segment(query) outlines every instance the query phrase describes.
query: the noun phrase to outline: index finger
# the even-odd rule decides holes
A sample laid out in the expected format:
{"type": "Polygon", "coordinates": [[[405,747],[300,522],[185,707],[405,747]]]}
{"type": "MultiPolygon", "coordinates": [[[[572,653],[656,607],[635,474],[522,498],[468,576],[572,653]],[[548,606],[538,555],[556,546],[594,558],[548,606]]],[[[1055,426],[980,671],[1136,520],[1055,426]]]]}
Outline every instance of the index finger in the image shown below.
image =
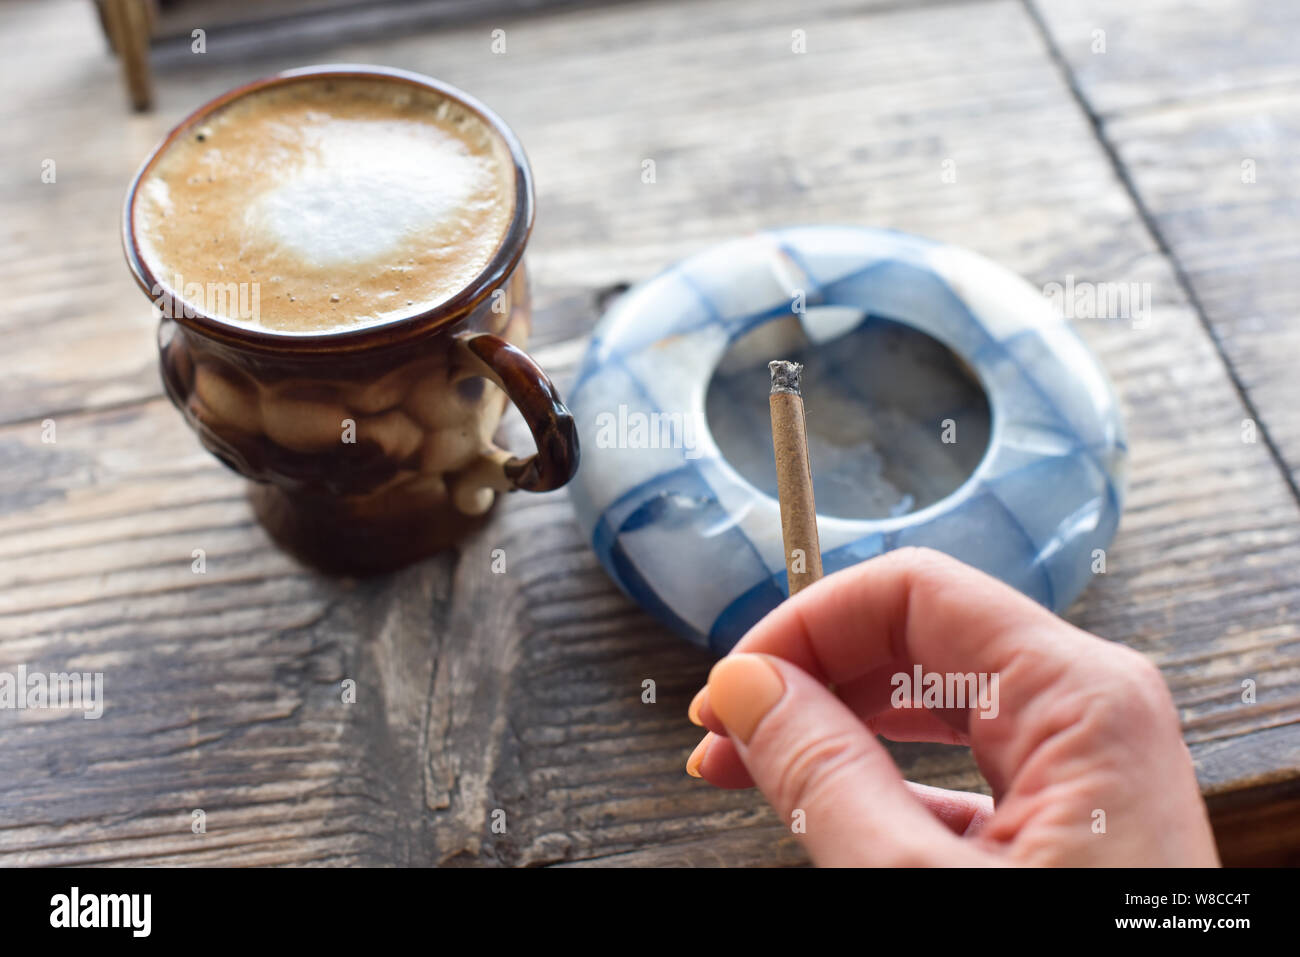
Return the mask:
{"type": "Polygon", "coordinates": [[[733,651],[766,653],[790,661],[824,682],[844,685],[893,663],[922,663],[939,671],[1002,671],[1030,646],[1039,652],[1055,650],[1070,654],[1077,643],[1096,641],[1007,585],[936,550],[909,548],[893,551],[820,580],[776,608],[744,636],[733,651]]]}
{"type": "MultiPolygon", "coordinates": [[[[766,653],[789,661],[824,683],[834,684],[841,695],[864,718],[878,712],[889,701],[889,673],[920,663],[931,669],[952,672],[999,671],[1030,644],[1040,653],[1063,633],[1083,641],[1095,641],[1005,584],[942,553],[928,549],[908,548],[889,552],[818,581],[773,610],[744,636],[733,651],[766,653]]],[[[701,691],[690,707],[691,720],[721,735],[726,732],[709,707],[706,689],[701,691]]],[[[965,728],[965,717],[958,715],[953,727],[965,728]]]]}

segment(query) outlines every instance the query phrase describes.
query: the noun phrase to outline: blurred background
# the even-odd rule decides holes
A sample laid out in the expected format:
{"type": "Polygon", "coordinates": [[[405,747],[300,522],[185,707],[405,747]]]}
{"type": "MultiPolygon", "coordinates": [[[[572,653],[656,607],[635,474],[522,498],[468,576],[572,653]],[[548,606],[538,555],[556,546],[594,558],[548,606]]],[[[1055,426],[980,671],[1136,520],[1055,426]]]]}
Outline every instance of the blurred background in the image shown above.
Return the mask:
{"type": "MultiPolygon", "coordinates": [[[[486,101],[517,131],[534,165],[539,213],[528,255],[537,308],[532,352],[564,390],[603,306],[627,286],[712,243],[767,226],[838,221],[899,228],[974,248],[1045,288],[1051,283],[1137,284],[1151,296],[1150,321],[1084,314],[1075,325],[1114,378],[1127,418],[1131,453],[1127,510],[1106,564],[1069,619],[1151,656],[1172,686],[1226,862],[1295,863],[1300,842],[1300,381],[1293,369],[1300,352],[1300,5],[1259,0],[995,0],[752,2],[471,2],[7,0],[0,4],[0,356],[0,668],[105,673],[105,716],[0,711],[0,864],[802,864],[796,840],[754,794],[716,791],[682,773],[697,736],[684,714],[711,661],[653,623],[609,584],[575,527],[564,493],[509,498],[465,547],[381,580],[343,581],[312,575],[275,550],[252,517],[241,481],[204,452],[160,392],[151,307],[129,277],[120,249],[120,207],[128,180],[158,138],[199,104],[249,79],[312,62],[370,62],[432,74],[486,101]],[[508,574],[489,572],[495,548],[508,556],[508,574]],[[342,704],[339,687],[352,680],[357,703],[342,704]]],[[[908,777],[940,786],[986,789],[964,749],[904,744],[892,749],[908,777]]],[[[519,447],[527,434],[511,419],[508,440],[519,447]]]]}

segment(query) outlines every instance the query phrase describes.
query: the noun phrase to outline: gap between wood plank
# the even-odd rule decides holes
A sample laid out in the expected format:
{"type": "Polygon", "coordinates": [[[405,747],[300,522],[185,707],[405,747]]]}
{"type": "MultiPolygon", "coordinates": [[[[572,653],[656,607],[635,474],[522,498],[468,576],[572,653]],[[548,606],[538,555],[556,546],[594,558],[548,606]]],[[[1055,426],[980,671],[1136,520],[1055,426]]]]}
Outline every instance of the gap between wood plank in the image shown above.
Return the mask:
{"type": "Polygon", "coordinates": [[[1160,252],[1168,262],[1178,285],[1208,336],[1246,412],[1254,423],[1295,503],[1300,506],[1300,487],[1248,391],[1228,355],[1187,273],[1138,190],[1115,146],[1104,132],[1104,119],[1092,106],[1033,0],[1020,0],[1038,31],[1050,57],[1067,85],[1073,99],[1089,121],[1095,137],[1126,194],[1134,205],[1135,212],[1160,252]]]}
{"type": "Polygon", "coordinates": [[[1210,108],[1235,101],[1277,95],[1294,95],[1300,91],[1300,80],[1285,80],[1277,83],[1251,87],[1241,87],[1207,92],[1202,95],[1180,96],[1169,96],[1096,114],[1103,123],[1113,120],[1126,120],[1139,119],[1164,112],[1192,106],[1205,106],[1210,108]]]}

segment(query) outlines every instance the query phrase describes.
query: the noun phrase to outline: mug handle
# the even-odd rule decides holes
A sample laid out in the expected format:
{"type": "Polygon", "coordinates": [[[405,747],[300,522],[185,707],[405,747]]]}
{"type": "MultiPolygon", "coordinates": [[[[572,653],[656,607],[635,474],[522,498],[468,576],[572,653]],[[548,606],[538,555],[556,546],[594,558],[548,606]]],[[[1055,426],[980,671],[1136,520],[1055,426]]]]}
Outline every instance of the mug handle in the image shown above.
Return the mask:
{"type": "Polygon", "coordinates": [[[534,492],[550,491],[564,486],[576,473],[580,455],[577,427],[572,415],[561,399],[551,380],[528,354],[499,336],[484,332],[464,332],[452,336],[467,365],[499,386],[521,413],[531,432],[537,447],[535,454],[522,459],[494,446],[485,451],[477,462],[460,475],[451,489],[454,503],[461,512],[472,515],[484,513],[491,505],[496,491],[524,490],[534,492]]]}

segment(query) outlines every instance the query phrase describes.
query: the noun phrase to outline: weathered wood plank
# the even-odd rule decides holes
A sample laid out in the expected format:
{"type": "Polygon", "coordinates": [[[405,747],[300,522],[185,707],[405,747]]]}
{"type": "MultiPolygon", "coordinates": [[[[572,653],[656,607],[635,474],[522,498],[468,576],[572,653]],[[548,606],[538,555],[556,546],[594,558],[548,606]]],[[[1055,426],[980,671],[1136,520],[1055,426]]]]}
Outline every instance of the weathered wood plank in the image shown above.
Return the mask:
{"type": "MultiPolygon", "coordinates": [[[[698,733],[683,716],[711,661],[655,626],[612,587],[577,532],[562,494],[511,497],[464,548],[387,579],[350,584],[306,574],[274,550],[251,518],[238,480],[205,455],[157,392],[150,320],[114,249],[118,192],[157,121],[100,122],[117,93],[81,34],[60,37],[72,72],[41,71],[40,92],[26,105],[0,104],[9,128],[0,192],[21,214],[5,225],[3,270],[14,296],[0,310],[17,377],[0,396],[0,667],[104,670],[110,708],[99,722],[0,713],[0,863],[791,863],[803,860],[783,826],[754,794],[718,792],[682,773],[698,733]],[[39,138],[73,165],[53,194],[28,177],[39,138]],[[190,810],[209,811],[207,835],[190,834],[190,810]],[[341,704],[340,681],[357,680],[358,704],[341,704]],[[193,548],[207,549],[208,573],[192,574],[193,548]],[[55,419],[58,442],[41,443],[43,418],[55,419]],[[491,573],[492,549],[505,549],[507,573],[491,573]],[[657,703],[641,703],[644,679],[656,681],[657,703]],[[86,230],[53,231],[76,213],[86,230]]],[[[1300,638],[1290,610],[1300,599],[1298,506],[1263,445],[1240,441],[1245,409],[1204,329],[1119,183],[1025,9],[1013,1],[865,11],[831,2],[788,15],[764,6],[716,0],[698,4],[638,4],[504,21],[510,52],[492,57],[482,25],[379,43],[343,44],[319,59],[377,60],[437,74],[471,90],[504,113],[529,147],[539,182],[539,221],[530,256],[540,295],[538,358],[564,383],[604,296],[706,244],[759,226],[851,220],[904,228],[975,247],[1041,284],[1057,280],[1150,284],[1151,322],[1084,319],[1078,325],[1116,380],[1128,417],[1132,454],[1128,511],[1106,569],[1070,614],[1078,623],[1150,654],[1170,678],[1205,789],[1235,815],[1257,792],[1294,786],[1300,697],[1300,638]],[[1240,681],[1258,680],[1258,706],[1240,704],[1240,681]],[[806,29],[808,53],[791,52],[791,30],[806,29]],[[641,182],[643,160],[656,160],[656,182],[641,182]]],[[[229,49],[204,61],[159,64],[159,116],[172,117],[243,78],[300,62],[282,51],[242,63],[229,49]]],[[[983,787],[963,749],[902,744],[892,749],[908,776],[944,787],[983,787]]],[[[515,417],[506,436],[520,446],[526,435],[515,417]]],[[[8,69],[40,67],[24,53],[8,69]]]]}
{"type": "Polygon", "coordinates": [[[635,851],[556,865],[563,867],[724,867],[743,860],[757,866],[800,866],[808,864],[808,860],[795,836],[780,824],[771,826],[753,825],[738,830],[716,831],[703,839],[661,843],[635,851]]]}
{"type": "Polygon", "coordinates": [[[1212,0],[1190,4],[1182,0],[1145,0],[1139,4],[1118,0],[1026,0],[1045,20],[1094,112],[1103,116],[1174,102],[1201,103],[1223,95],[1300,86],[1300,60],[1296,53],[1295,38],[1300,31],[1300,9],[1295,4],[1255,0],[1212,0]]]}
{"type": "Polygon", "coordinates": [[[1294,321],[1300,306],[1300,223],[1293,186],[1300,169],[1294,146],[1300,133],[1300,52],[1293,41],[1300,18],[1295,5],[1240,2],[1219,4],[1201,16],[1174,16],[1166,4],[1079,3],[1074,0],[1042,0],[1043,21],[1078,82],[1087,106],[1102,117],[1102,132],[1115,151],[1161,239],[1179,265],[1236,378],[1297,484],[1300,478],[1300,387],[1290,368],[1300,351],[1300,328],[1294,321]],[[1127,40],[1104,56],[1091,55],[1078,45],[1079,34],[1089,16],[1112,25],[1127,40]]]}
{"type": "Polygon", "coordinates": [[[1293,370],[1300,352],[1300,216],[1293,185],[1300,170],[1294,144],[1300,134],[1300,88],[1291,91],[1244,95],[1194,107],[1174,106],[1114,120],[1106,127],[1168,244],[1181,263],[1222,348],[1297,484],[1300,480],[1300,383],[1293,370]]]}

